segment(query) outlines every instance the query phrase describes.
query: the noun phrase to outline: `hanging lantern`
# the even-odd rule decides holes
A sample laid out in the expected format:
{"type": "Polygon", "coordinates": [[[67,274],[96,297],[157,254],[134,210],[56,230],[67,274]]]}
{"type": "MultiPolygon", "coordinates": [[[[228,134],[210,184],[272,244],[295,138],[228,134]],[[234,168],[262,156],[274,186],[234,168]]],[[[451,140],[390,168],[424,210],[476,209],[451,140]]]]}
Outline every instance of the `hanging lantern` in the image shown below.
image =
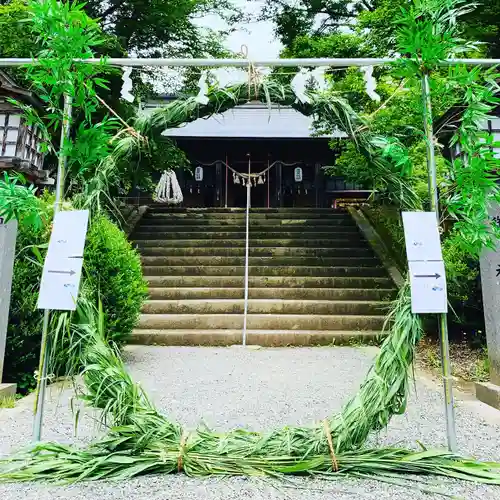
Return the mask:
{"type": "Polygon", "coordinates": [[[240,180],[239,176],[235,173],[233,173],[233,176],[234,184],[240,184],[240,180]]]}
{"type": "Polygon", "coordinates": [[[199,166],[197,166],[195,170],[195,178],[196,182],[202,182],[203,180],[203,176],[204,172],[203,171],[203,167],[199,166]]]}
{"type": "Polygon", "coordinates": [[[303,171],[301,167],[296,167],[294,170],[294,176],[295,182],[302,182],[303,180],[303,171]]]}
{"type": "Polygon", "coordinates": [[[259,176],[258,180],[258,184],[263,185],[261,184],[265,184],[264,183],[262,176],[259,176]]]}

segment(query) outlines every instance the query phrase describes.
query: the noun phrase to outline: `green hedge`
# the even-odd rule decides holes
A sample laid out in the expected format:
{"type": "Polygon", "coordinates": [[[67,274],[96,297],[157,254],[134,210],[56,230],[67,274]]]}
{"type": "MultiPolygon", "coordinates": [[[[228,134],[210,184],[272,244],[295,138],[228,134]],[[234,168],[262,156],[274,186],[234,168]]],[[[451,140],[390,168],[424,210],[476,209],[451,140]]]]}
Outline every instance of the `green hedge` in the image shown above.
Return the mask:
{"type": "Polygon", "coordinates": [[[106,317],[107,331],[110,339],[119,344],[125,343],[128,339],[139,318],[141,308],[147,294],[147,287],[143,278],[140,257],[127,240],[123,232],[105,216],[101,215],[94,219],[88,235],[84,256],[84,266],[87,283],[94,287],[99,293],[106,317]]]}
{"type": "MultiPolygon", "coordinates": [[[[93,220],[88,233],[84,258],[84,274],[87,280],[87,285],[93,286],[100,295],[108,322],[108,331],[112,340],[118,344],[126,342],[138,318],[142,304],[146,295],[146,287],[142,275],[140,257],[127,240],[125,234],[113,223],[104,216],[99,216],[93,220]]],[[[17,239],[16,250],[4,371],[4,381],[17,382],[19,391],[24,393],[33,388],[35,383],[34,374],[38,367],[38,359],[42,329],[42,311],[36,309],[42,268],[33,250],[33,246],[39,247],[47,243],[49,235],[47,231],[35,231],[30,227],[20,226],[17,239]]],[[[40,252],[42,259],[46,251],[41,247],[40,252]]]]}

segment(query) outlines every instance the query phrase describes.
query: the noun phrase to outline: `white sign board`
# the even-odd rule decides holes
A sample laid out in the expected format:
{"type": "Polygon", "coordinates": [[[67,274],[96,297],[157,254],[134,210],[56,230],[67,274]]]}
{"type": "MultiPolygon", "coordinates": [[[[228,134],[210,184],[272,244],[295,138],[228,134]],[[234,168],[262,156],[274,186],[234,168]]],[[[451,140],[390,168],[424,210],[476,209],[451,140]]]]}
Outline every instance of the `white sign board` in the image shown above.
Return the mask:
{"type": "Polygon", "coordinates": [[[294,176],[295,182],[302,182],[303,180],[303,171],[301,167],[298,167],[294,169],[294,176]]]}
{"type": "Polygon", "coordinates": [[[427,313],[447,313],[448,311],[446,280],[444,262],[442,261],[434,261],[420,262],[416,261],[414,262],[409,262],[412,302],[412,312],[416,314],[427,313]]]}
{"type": "Polygon", "coordinates": [[[442,255],[440,239],[436,215],[434,212],[403,212],[402,215],[404,227],[407,256],[407,261],[443,261],[442,255]]]}
{"type": "Polygon", "coordinates": [[[203,171],[203,167],[199,166],[197,166],[195,170],[195,181],[200,182],[204,181],[203,180],[203,176],[204,172],[203,171]]]}
{"type": "Polygon", "coordinates": [[[404,228],[407,256],[409,265],[412,305],[412,312],[416,314],[433,313],[448,313],[446,278],[436,214],[432,212],[402,212],[404,228]]]}
{"type": "Polygon", "coordinates": [[[60,212],[55,215],[49,246],[43,269],[38,305],[38,309],[69,310],[75,310],[76,306],[83,263],[83,254],[88,224],[89,214],[87,210],[81,211],[70,211],[60,212]]]}

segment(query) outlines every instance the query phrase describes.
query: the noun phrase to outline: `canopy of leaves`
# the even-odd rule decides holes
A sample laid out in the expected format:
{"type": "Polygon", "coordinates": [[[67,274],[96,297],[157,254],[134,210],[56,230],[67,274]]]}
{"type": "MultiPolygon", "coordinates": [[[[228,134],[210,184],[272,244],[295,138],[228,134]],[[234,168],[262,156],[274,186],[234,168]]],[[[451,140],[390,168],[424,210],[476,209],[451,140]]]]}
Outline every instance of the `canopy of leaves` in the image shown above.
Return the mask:
{"type": "Polygon", "coordinates": [[[203,30],[197,25],[196,20],[213,13],[220,16],[227,21],[228,26],[232,26],[239,17],[239,13],[230,0],[88,0],[85,9],[89,16],[100,19],[105,32],[116,36],[124,48],[131,53],[139,55],[150,54],[155,51],[164,55],[191,56],[199,55],[219,49],[217,37],[213,37],[214,32],[210,30],[203,30]]]}
{"type": "MultiPolygon", "coordinates": [[[[197,23],[197,19],[212,14],[218,15],[228,22],[228,26],[233,26],[240,16],[240,11],[233,5],[231,0],[88,0],[83,7],[91,18],[99,18],[105,34],[117,39],[122,48],[131,53],[138,54],[151,54],[154,50],[164,54],[177,55],[199,55],[220,47],[218,37],[214,37],[214,31],[200,28],[197,23]]],[[[9,27],[2,26],[0,37],[0,54],[20,57],[34,52],[34,40],[24,36],[9,36],[23,34],[23,26],[13,26],[11,21],[18,21],[26,10],[24,0],[0,0],[0,22],[5,22],[9,27]]]]}
{"type": "Polygon", "coordinates": [[[296,1],[286,0],[276,0],[265,3],[261,15],[261,19],[272,19],[275,24],[275,33],[282,43],[288,48],[297,37],[308,35],[326,35],[337,32],[342,28],[352,26],[360,12],[373,9],[378,0],[300,0],[296,1]]]}

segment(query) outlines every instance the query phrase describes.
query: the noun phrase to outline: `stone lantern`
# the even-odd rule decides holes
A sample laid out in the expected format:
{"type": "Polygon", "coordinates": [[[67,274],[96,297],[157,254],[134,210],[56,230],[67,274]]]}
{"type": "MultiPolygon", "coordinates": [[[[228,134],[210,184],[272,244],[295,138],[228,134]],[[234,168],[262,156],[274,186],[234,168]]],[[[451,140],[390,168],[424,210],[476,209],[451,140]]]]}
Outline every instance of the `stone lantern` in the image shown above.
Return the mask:
{"type": "Polygon", "coordinates": [[[8,100],[14,99],[25,104],[30,105],[39,110],[43,109],[41,101],[31,92],[20,87],[4,72],[0,71],[0,171],[10,170],[21,173],[32,183],[50,185],[54,183],[54,179],[49,178],[48,171],[43,169],[44,155],[41,151],[41,138],[36,126],[29,126],[24,118],[22,110],[8,100]]]}

